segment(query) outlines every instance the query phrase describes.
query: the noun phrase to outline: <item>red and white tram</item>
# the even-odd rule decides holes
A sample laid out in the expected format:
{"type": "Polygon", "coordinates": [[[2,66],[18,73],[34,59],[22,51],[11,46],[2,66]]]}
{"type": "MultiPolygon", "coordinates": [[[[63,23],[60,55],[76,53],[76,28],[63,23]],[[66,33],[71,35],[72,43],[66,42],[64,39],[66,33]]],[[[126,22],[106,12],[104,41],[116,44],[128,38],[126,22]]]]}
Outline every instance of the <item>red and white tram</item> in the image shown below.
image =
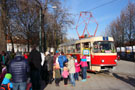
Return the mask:
{"type": "Polygon", "coordinates": [[[104,37],[100,36],[98,37],[93,37],[85,38],[78,40],[65,43],[59,45],[60,52],[61,51],[62,51],[66,54],[74,55],[76,56],[78,61],[80,62],[81,58],[80,60],[81,55],[86,55],[88,64],[88,70],[92,71],[97,72],[104,70],[114,69],[112,68],[117,65],[117,55],[114,44],[114,41],[112,37],[104,37]]]}

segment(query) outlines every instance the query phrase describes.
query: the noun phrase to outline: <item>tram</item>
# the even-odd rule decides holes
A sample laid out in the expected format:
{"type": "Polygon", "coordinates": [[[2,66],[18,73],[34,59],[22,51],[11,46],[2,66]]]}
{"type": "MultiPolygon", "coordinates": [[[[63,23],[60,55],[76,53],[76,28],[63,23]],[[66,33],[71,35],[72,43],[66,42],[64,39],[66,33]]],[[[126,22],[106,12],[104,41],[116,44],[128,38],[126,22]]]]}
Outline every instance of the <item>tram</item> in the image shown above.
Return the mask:
{"type": "Polygon", "coordinates": [[[113,38],[112,37],[108,37],[98,36],[99,37],[95,37],[83,38],[79,40],[72,41],[65,43],[59,45],[59,50],[64,52],[67,55],[75,55],[77,58],[78,62],[80,62],[82,54],[83,55],[85,55],[87,60],[88,66],[88,71],[99,72],[105,70],[109,70],[114,68],[117,64],[117,53],[115,49],[114,42],[113,38]]]}

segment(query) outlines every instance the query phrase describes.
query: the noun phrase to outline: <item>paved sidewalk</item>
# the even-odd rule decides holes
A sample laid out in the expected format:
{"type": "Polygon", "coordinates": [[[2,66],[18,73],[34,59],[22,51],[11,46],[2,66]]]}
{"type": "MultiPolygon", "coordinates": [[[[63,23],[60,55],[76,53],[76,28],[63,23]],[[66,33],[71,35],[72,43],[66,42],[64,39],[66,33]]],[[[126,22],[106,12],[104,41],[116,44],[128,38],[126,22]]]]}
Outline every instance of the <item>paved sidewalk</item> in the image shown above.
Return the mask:
{"type": "MultiPolygon", "coordinates": [[[[88,81],[84,82],[80,81],[76,81],[76,86],[74,87],[71,86],[71,84],[69,84],[66,86],[64,86],[64,82],[62,81],[60,82],[60,86],[58,87],[56,87],[54,82],[51,84],[47,85],[47,87],[43,90],[134,90],[135,86],[133,86],[134,84],[131,85],[131,84],[119,79],[120,78],[117,78],[111,75],[105,74],[100,73],[102,74],[95,74],[97,75],[89,73],[88,75],[89,75],[92,77],[86,80],[88,81]]],[[[121,77],[122,76],[116,75],[117,77],[121,77]]],[[[134,79],[135,81],[135,78],[134,79]]]]}
{"type": "Polygon", "coordinates": [[[71,86],[71,84],[69,84],[66,86],[64,86],[64,82],[62,81],[60,82],[60,86],[58,87],[55,86],[55,82],[54,82],[51,84],[47,85],[45,89],[43,90],[135,90],[135,63],[127,61],[120,60],[119,62],[118,60],[118,65],[116,67],[112,72],[112,74],[106,73],[97,73],[99,74],[88,73],[88,76],[90,76],[90,78],[88,78],[86,82],[82,82],[80,78],[80,81],[76,81],[76,86],[74,87],[71,86]]]}
{"type": "Polygon", "coordinates": [[[135,75],[135,62],[126,61],[122,60],[120,60],[119,62],[118,60],[118,65],[116,66],[114,70],[112,70],[113,73],[117,73],[127,75],[135,75]]]}

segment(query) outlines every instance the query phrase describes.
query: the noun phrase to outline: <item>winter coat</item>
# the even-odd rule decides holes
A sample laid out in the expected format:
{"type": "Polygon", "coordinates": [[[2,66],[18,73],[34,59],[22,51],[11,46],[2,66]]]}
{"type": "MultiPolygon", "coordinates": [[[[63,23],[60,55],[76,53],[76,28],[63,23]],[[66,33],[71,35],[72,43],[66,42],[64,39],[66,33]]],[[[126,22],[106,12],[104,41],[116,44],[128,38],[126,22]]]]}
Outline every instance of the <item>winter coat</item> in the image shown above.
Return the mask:
{"type": "Polygon", "coordinates": [[[88,67],[87,60],[85,59],[81,59],[81,61],[79,65],[81,65],[83,67],[88,67]]]}
{"type": "Polygon", "coordinates": [[[76,61],[75,64],[75,71],[76,73],[80,72],[80,67],[78,63],[76,61]]]}
{"type": "Polygon", "coordinates": [[[60,71],[59,69],[55,69],[55,78],[61,78],[60,71]]]}
{"type": "Polygon", "coordinates": [[[53,62],[55,65],[56,61],[56,60],[59,55],[59,53],[56,53],[53,58],[53,62]]]}
{"type": "Polygon", "coordinates": [[[41,60],[42,62],[41,57],[40,51],[39,53],[36,49],[33,49],[30,54],[28,58],[29,63],[30,65],[30,69],[33,70],[40,70],[41,68],[41,60]]]}
{"type": "Polygon", "coordinates": [[[18,83],[25,82],[27,81],[28,71],[29,73],[29,68],[28,61],[23,58],[25,57],[21,56],[16,56],[15,59],[12,60],[9,65],[9,73],[13,74],[12,75],[12,80],[14,83],[18,83]]]}
{"type": "MultiPolygon", "coordinates": [[[[12,76],[10,73],[11,76],[9,76],[9,73],[7,73],[4,78],[1,84],[2,85],[8,85],[9,83],[9,87],[10,89],[13,88],[13,85],[10,81],[10,80],[12,76]]],[[[3,90],[3,89],[2,88],[2,90],[3,90]]]]}
{"type": "Polygon", "coordinates": [[[63,66],[64,62],[67,62],[67,60],[66,56],[62,55],[61,54],[58,58],[58,61],[61,69],[62,67],[63,69],[64,65],[63,66]]]}
{"type": "Polygon", "coordinates": [[[64,70],[62,73],[63,78],[68,78],[69,73],[68,70],[64,70]]]}
{"type": "Polygon", "coordinates": [[[75,63],[73,59],[72,59],[68,61],[68,65],[69,73],[75,73],[75,63]]]}
{"type": "MultiPolygon", "coordinates": [[[[53,69],[53,58],[49,53],[45,58],[46,63],[47,65],[47,69],[48,71],[52,71],[53,69]]],[[[43,67],[44,69],[44,64],[43,67]]]]}

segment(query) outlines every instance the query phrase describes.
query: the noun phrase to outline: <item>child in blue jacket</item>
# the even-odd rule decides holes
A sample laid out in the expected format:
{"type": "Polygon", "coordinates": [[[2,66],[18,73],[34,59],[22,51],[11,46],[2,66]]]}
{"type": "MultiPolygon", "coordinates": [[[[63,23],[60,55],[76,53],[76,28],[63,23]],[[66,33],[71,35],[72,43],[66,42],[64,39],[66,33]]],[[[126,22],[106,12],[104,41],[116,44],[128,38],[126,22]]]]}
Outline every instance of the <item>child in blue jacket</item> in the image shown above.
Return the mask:
{"type": "Polygon", "coordinates": [[[10,80],[12,76],[10,73],[6,73],[6,74],[1,84],[0,89],[5,88],[5,90],[12,90],[13,86],[11,82],[10,81],[10,80]]]}

